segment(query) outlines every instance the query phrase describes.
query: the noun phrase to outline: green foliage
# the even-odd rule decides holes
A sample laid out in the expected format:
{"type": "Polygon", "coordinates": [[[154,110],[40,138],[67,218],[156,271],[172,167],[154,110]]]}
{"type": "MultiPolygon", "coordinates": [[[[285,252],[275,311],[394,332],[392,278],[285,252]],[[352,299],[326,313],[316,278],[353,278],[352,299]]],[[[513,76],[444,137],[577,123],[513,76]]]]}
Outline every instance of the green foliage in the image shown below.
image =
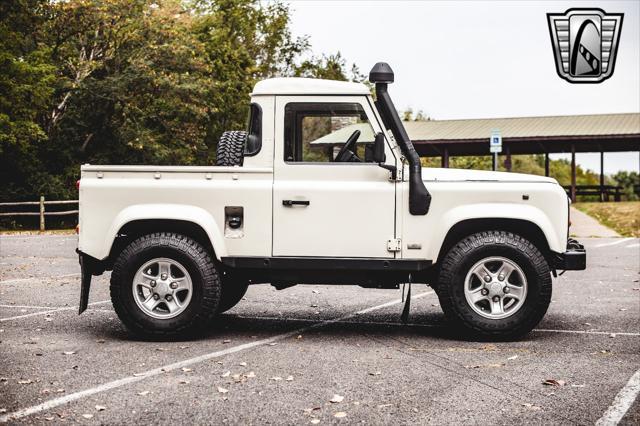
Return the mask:
{"type": "Polygon", "coordinates": [[[624,189],[625,198],[630,201],[638,200],[639,199],[637,191],[640,191],[640,174],[637,172],[620,171],[612,176],[612,180],[615,185],[622,186],[624,189]]]}
{"type": "MultiPolygon", "coordinates": [[[[340,54],[316,57],[300,62],[301,55],[310,49],[306,38],[295,38],[290,34],[288,5],[278,2],[263,3],[257,0],[182,1],[177,0],[75,0],[52,2],[45,0],[13,0],[0,3],[0,171],[4,188],[0,195],[1,200],[33,199],[42,194],[49,198],[74,198],[80,163],[110,164],[212,164],[219,135],[226,130],[244,128],[250,92],[257,81],[266,77],[295,75],[344,80],[349,79],[346,63],[340,54]]],[[[351,71],[350,79],[364,79],[355,67],[351,71]]]]}

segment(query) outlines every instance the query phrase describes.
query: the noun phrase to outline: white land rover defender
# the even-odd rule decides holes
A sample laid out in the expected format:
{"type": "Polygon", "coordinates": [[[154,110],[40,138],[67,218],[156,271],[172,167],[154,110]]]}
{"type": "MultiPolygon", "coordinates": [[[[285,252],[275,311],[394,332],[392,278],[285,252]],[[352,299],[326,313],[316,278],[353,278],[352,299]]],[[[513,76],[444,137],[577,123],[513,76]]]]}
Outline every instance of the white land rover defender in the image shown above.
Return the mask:
{"type": "Polygon", "coordinates": [[[386,89],[395,77],[387,63],[377,63],[368,77],[375,84],[376,101],[364,84],[297,78],[275,78],[257,83],[252,93],[248,131],[226,132],[220,140],[216,166],[204,167],[83,165],[81,169],[78,254],[82,268],[80,312],[86,309],[92,275],[112,270],[110,289],[114,308],[125,325],[135,333],[149,335],[179,334],[195,330],[238,303],[250,284],[269,283],[280,290],[298,284],[352,284],[367,288],[397,288],[403,282],[430,284],[436,291],[446,316],[461,329],[483,337],[514,338],[531,330],[541,319],[549,306],[555,270],[585,270],[586,254],[582,245],[568,238],[569,204],[567,195],[554,179],[532,175],[423,167],[386,89]]]}

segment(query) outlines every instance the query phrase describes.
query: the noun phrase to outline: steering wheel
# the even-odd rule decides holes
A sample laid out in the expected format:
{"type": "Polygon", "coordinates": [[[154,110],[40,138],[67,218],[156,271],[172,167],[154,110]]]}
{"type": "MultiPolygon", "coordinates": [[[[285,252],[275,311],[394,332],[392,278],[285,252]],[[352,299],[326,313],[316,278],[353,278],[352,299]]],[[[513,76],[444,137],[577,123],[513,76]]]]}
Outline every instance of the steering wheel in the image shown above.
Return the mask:
{"type": "Polygon", "coordinates": [[[356,143],[362,131],[356,130],[351,135],[340,150],[336,156],[334,162],[363,162],[354,152],[356,143]]]}

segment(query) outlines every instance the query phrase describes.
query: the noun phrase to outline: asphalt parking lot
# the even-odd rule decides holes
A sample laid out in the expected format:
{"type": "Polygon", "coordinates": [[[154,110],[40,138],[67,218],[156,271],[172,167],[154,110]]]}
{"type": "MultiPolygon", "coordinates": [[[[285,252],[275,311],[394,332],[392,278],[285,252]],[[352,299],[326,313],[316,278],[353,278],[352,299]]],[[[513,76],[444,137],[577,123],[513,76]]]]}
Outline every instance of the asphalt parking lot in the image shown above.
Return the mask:
{"type": "Polygon", "coordinates": [[[426,286],[414,286],[410,324],[401,325],[400,291],[370,290],[346,286],[299,286],[279,291],[265,284],[250,288],[245,300],[214,323],[209,332],[195,340],[158,342],[138,341],[127,334],[112,309],[108,294],[108,274],[94,279],[89,310],[78,317],[79,269],[75,253],[76,237],[68,236],[0,236],[0,420],[12,423],[57,423],[134,424],[138,423],[181,424],[191,423],[268,424],[366,423],[377,424],[521,424],[525,423],[578,424],[640,424],[640,286],[639,279],[640,245],[638,239],[582,239],[588,250],[588,271],[569,272],[554,281],[554,297],[548,313],[537,329],[520,341],[496,343],[460,341],[446,325],[435,294],[426,286]]]}

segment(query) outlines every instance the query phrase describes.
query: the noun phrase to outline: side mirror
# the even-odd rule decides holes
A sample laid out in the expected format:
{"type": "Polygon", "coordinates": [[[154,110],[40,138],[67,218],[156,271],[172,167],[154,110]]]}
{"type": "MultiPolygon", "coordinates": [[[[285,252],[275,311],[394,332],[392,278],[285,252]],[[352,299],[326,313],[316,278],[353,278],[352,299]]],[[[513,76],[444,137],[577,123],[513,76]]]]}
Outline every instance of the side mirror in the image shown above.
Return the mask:
{"type": "Polygon", "coordinates": [[[379,163],[383,163],[386,161],[384,137],[383,133],[376,133],[373,149],[373,158],[374,162],[379,163]]]}
{"type": "Polygon", "coordinates": [[[385,147],[384,133],[377,133],[375,137],[373,148],[373,158],[374,162],[377,162],[379,166],[387,170],[391,173],[391,179],[396,180],[397,173],[397,169],[394,165],[390,165],[384,164],[385,160],[386,162],[385,147]]]}

